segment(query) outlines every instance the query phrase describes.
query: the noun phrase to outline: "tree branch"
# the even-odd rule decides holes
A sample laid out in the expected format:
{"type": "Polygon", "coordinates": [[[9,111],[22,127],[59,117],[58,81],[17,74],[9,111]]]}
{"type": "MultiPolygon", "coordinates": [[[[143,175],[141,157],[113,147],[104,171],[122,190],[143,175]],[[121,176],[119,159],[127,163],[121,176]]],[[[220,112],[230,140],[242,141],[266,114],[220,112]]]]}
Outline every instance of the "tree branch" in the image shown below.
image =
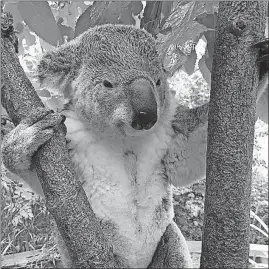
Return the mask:
{"type": "MultiPolygon", "coordinates": [[[[107,243],[102,232],[98,221],[89,203],[85,193],[79,182],[75,177],[74,168],[69,158],[66,146],[64,125],[56,131],[52,139],[39,149],[34,158],[34,164],[45,195],[48,209],[56,221],[58,227],[68,249],[74,267],[87,268],[113,267],[114,263],[112,249],[107,243]]],[[[7,13],[2,13],[1,17],[2,21],[1,30],[1,77],[2,89],[1,93],[2,99],[2,104],[16,126],[24,118],[34,113],[45,115],[49,113],[45,108],[25,74],[20,64],[14,49],[14,37],[13,28],[6,19],[7,13]]]]}

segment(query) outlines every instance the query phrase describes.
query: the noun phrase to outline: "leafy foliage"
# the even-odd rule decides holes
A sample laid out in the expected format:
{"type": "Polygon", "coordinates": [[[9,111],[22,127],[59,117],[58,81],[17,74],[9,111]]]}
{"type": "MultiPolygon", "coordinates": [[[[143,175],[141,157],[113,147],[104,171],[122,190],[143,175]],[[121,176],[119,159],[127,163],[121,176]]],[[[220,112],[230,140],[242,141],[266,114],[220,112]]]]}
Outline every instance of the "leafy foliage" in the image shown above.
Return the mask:
{"type": "Polygon", "coordinates": [[[58,28],[53,14],[51,10],[47,1],[20,1],[18,4],[18,8],[23,20],[29,27],[29,28],[45,41],[55,46],[63,43],[63,38],[58,28]]]}
{"type": "MultiPolygon", "coordinates": [[[[124,17],[131,17],[132,19],[131,12],[131,5],[133,4],[128,1],[124,2],[108,2],[102,1],[100,2],[94,2],[92,6],[88,7],[85,11],[79,18],[77,21],[75,31],[75,36],[79,35],[88,29],[96,25],[100,25],[108,23],[117,24],[123,24],[123,16],[126,12],[131,14],[124,17]]],[[[129,24],[134,24],[132,23],[126,23],[129,24]]]]}
{"type": "Polygon", "coordinates": [[[151,2],[147,2],[141,22],[141,27],[148,31],[149,32],[156,38],[159,33],[164,33],[169,29],[163,30],[163,27],[173,8],[173,1],[149,1],[151,2]]]}
{"type": "Polygon", "coordinates": [[[2,236],[1,245],[2,255],[42,248],[48,240],[50,233],[50,220],[47,210],[46,212],[44,201],[40,200],[36,195],[25,188],[13,178],[13,179],[7,176],[8,171],[2,166],[1,181],[1,216],[2,214],[1,223],[1,232],[2,236]]]}

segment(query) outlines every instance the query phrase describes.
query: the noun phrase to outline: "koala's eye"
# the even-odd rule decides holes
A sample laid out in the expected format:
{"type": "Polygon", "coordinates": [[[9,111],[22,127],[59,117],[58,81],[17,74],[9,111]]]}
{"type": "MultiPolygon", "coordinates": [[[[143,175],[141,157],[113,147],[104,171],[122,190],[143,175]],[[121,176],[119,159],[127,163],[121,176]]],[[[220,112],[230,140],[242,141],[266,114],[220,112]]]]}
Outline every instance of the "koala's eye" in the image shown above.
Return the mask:
{"type": "Polygon", "coordinates": [[[112,83],[106,80],[104,80],[103,83],[104,86],[108,88],[113,88],[113,87],[112,83]]]}
{"type": "Polygon", "coordinates": [[[159,78],[156,83],[156,86],[160,86],[161,84],[161,80],[159,78]]]}

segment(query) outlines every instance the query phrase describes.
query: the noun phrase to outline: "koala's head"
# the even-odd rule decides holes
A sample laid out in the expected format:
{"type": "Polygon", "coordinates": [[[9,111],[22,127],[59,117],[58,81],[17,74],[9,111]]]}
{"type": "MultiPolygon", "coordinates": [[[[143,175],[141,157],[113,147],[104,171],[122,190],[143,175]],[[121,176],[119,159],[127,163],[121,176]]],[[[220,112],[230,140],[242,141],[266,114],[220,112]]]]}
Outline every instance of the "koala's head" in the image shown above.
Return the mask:
{"type": "Polygon", "coordinates": [[[91,29],[72,41],[44,55],[38,67],[38,75],[41,82],[59,89],[70,99],[73,109],[93,128],[103,132],[106,128],[116,129],[125,135],[139,136],[151,131],[155,126],[168,105],[168,92],[165,77],[154,40],[150,34],[143,30],[137,29],[131,26],[117,25],[103,25],[91,29]]]}

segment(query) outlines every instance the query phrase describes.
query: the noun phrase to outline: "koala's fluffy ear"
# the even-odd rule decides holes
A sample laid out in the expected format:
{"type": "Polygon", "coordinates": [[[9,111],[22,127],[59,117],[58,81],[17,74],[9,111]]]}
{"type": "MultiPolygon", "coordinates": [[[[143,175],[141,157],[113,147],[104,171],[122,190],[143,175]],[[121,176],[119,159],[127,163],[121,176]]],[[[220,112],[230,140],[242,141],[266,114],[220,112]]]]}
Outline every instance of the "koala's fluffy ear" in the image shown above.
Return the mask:
{"type": "Polygon", "coordinates": [[[80,38],[75,40],[61,46],[52,51],[45,53],[40,62],[38,66],[37,73],[38,78],[42,86],[46,86],[53,89],[58,92],[64,94],[66,98],[69,96],[72,82],[78,74],[81,64],[81,53],[80,38]]]}

